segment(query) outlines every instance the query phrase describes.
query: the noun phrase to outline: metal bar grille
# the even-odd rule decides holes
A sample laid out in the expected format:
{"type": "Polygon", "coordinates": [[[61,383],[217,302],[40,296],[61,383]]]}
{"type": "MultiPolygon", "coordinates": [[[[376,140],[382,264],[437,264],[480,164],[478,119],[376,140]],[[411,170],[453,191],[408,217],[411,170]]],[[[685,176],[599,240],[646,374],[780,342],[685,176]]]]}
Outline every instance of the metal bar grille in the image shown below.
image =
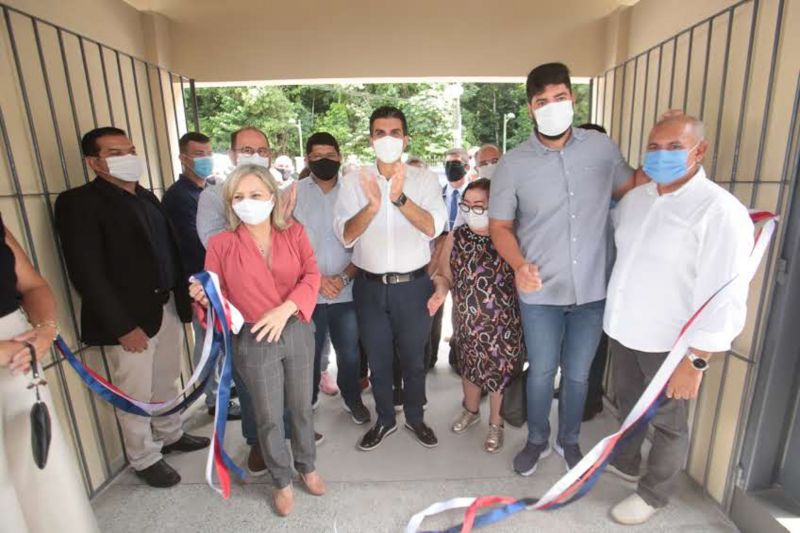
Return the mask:
{"type": "MultiPolygon", "coordinates": [[[[21,240],[36,268],[46,274],[59,302],[59,311],[65,339],[83,362],[109,377],[109,370],[104,351],[80,343],[80,323],[54,226],[53,204],[57,195],[67,189],[87,182],[92,178],[80,154],[80,139],[83,133],[97,126],[109,125],[125,128],[147,162],[147,186],[151,190],[163,189],[175,179],[174,168],[177,146],[169,137],[187,131],[185,103],[195,103],[194,81],[0,2],[3,20],[0,41],[6,43],[11,66],[0,74],[15,81],[19,101],[0,101],[0,142],[4,163],[0,170],[0,206],[12,232],[19,227],[21,240]],[[188,95],[176,95],[172,84],[188,82],[188,95]],[[167,127],[167,112],[173,115],[175,127],[167,127]],[[18,164],[29,156],[34,166],[18,164]],[[149,75],[152,68],[159,74],[155,79],[149,75]],[[160,142],[160,135],[166,135],[167,143],[160,142]],[[16,114],[8,114],[10,109],[21,110],[16,114]],[[161,100],[153,98],[157,90],[161,100]]],[[[126,464],[119,425],[110,407],[98,401],[63,365],[63,358],[53,351],[42,365],[54,389],[54,401],[67,417],[61,419],[78,460],[87,493],[94,497],[126,464]]],[[[184,341],[183,367],[191,373],[190,339],[184,341]]]]}
{"type": "MultiPolygon", "coordinates": [[[[702,20],[596,76],[593,87],[608,91],[608,78],[622,70],[622,85],[613,87],[612,98],[601,98],[601,93],[596,94],[594,115],[599,123],[613,127],[613,137],[635,168],[648,131],[662,113],[674,105],[706,121],[706,134],[710,149],[705,161],[708,176],[734,194],[748,207],[766,209],[779,213],[786,208],[785,191],[794,175],[789,167],[791,145],[781,136],[781,129],[770,143],[776,124],[776,118],[797,117],[800,98],[775,108],[776,73],[786,0],[768,3],[757,0],[744,0],[702,20]],[[635,122],[640,129],[640,151],[633,150],[635,122]],[[633,81],[627,84],[625,76],[629,62],[634,62],[633,81]],[[636,72],[640,61],[645,61],[645,74],[642,79],[636,72]],[[623,142],[624,122],[628,122],[627,145],[623,142]],[[654,93],[649,91],[651,72],[655,76],[654,93]],[[759,35],[769,35],[769,39],[757,41],[759,35]],[[785,161],[780,170],[773,161],[785,161]]],[[[728,354],[719,361],[721,370],[711,384],[707,378],[694,412],[688,469],[703,490],[727,509],[730,503],[753,382],[764,340],[765,318],[774,288],[774,242],[764,277],[753,282],[756,304],[748,314],[749,325],[728,354]],[[738,405],[734,442],[723,430],[726,401],[738,405]],[[725,454],[724,486],[720,488],[720,464],[705,455],[725,454]],[[745,382],[746,395],[730,388],[734,371],[745,382]]]]}

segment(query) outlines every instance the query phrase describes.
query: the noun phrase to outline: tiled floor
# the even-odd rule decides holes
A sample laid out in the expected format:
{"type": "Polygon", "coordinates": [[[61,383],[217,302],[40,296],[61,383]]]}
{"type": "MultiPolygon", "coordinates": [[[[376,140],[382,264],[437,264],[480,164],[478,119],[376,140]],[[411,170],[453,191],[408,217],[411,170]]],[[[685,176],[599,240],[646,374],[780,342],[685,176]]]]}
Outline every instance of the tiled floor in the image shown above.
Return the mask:
{"type": "MultiPolygon", "coordinates": [[[[269,506],[270,490],[265,478],[234,485],[231,500],[225,501],[204,484],[205,452],[171,456],[167,460],[182,473],[183,483],[165,491],[144,486],[130,473],[125,473],[93,502],[102,531],[110,533],[135,532],[254,532],[258,531],[339,532],[401,532],[410,516],[434,502],[452,497],[497,494],[523,497],[541,495],[564,471],[563,461],[553,453],[532,478],[521,478],[511,471],[512,457],[525,441],[525,431],[507,427],[505,449],[493,456],[481,449],[487,420],[458,437],[448,427],[459,408],[461,391],[459,379],[442,362],[429,375],[427,420],[439,435],[440,447],[431,450],[419,446],[405,430],[399,430],[372,453],[359,452],[354,446],[365,428],[353,425],[339,398],[324,397],[316,415],[317,429],[327,436],[318,451],[318,469],[328,483],[328,494],[318,499],[296,489],[295,511],[289,518],[278,518],[269,506]]],[[[489,531],[583,531],[735,531],[735,527],[686,479],[682,479],[680,491],[670,505],[656,515],[645,527],[625,528],[615,525],[608,516],[608,508],[633,490],[630,485],[606,473],[586,498],[564,509],[551,512],[525,512],[485,530],[489,531]]],[[[584,425],[581,441],[585,450],[615,427],[615,421],[605,414],[584,425]]],[[[237,460],[243,461],[247,452],[237,423],[229,424],[227,448],[237,460]]],[[[190,415],[186,425],[196,433],[211,434],[210,417],[201,410],[190,415]]],[[[460,522],[461,512],[454,511],[426,521],[422,529],[440,529],[460,522]]],[[[372,409],[372,395],[365,393],[365,402],[372,409]]],[[[482,410],[486,418],[489,407],[485,401],[482,410]]]]}

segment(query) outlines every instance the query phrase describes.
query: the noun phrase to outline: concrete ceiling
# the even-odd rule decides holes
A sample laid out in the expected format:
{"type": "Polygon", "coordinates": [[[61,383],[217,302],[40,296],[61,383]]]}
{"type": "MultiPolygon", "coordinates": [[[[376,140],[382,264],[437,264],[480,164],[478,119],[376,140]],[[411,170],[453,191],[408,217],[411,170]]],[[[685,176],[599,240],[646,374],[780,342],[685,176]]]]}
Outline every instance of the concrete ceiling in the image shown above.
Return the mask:
{"type": "Polygon", "coordinates": [[[169,19],[172,67],[201,81],[231,82],[264,80],[427,77],[521,77],[536,63],[558,60],[568,63],[576,76],[591,76],[602,69],[607,47],[606,18],[620,8],[629,6],[638,0],[433,0],[406,0],[402,2],[385,0],[298,0],[275,2],[256,0],[124,0],[141,11],[158,13],[169,19]]]}

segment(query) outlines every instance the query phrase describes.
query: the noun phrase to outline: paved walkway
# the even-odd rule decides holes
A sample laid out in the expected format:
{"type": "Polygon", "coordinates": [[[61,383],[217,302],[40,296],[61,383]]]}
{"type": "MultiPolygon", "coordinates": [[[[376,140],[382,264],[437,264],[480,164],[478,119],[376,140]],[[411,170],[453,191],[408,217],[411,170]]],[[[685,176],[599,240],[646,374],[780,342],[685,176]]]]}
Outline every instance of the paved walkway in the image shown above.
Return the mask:
{"type": "MultiPolygon", "coordinates": [[[[149,531],[162,533],[287,531],[308,532],[400,532],[411,515],[436,501],[453,497],[498,494],[516,496],[540,496],[564,471],[564,462],[554,454],[547,458],[532,478],[518,477],[511,469],[512,458],[525,441],[525,431],[508,427],[506,431],[506,445],[500,453],[491,456],[482,450],[488,415],[488,402],[482,404],[484,420],[459,437],[448,429],[459,408],[461,393],[458,377],[447,368],[446,357],[429,375],[427,420],[440,438],[440,447],[425,450],[402,428],[373,452],[363,453],[354,446],[366,428],[355,426],[342,408],[341,399],[324,396],[316,415],[317,427],[326,437],[318,452],[318,469],[327,481],[328,494],[318,499],[297,489],[294,513],[289,518],[279,518],[270,510],[270,488],[264,477],[233,486],[231,499],[225,502],[204,483],[205,452],[168,456],[168,461],[182,474],[182,484],[168,490],[145,487],[132,473],[125,473],[93,501],[102,531],[112,533],[149,531]]],[[[617,531],[732,531],[736,530],[712,502],[704,497],[686,477],[676,499],[645,526],[630,529],[615,525],[608,516],[609,507],[632,491],[630,484],[605,474],[587,497],[563,510],[548,512],[525,512],[486,530],[497,532],[527,531],[588,532],[617,531]]],[[[606,413],[583,426],[581,442],[584,450],[615,428],[615,421],[606,413]]],[[[237,423],[229,424],[227,448],[236,460],[243,461],[247,452],[237,423]]],[[[202,410],[190,414],[186,425],[198,434],[211,435],[211,418],[202,410]]],[[[460,522],[461,513],[455,511],[424,523],[424,529],[442,528],[460,522]]],[[[365,403],[373,409],[372,395],[365,393],[365,403]]]]}

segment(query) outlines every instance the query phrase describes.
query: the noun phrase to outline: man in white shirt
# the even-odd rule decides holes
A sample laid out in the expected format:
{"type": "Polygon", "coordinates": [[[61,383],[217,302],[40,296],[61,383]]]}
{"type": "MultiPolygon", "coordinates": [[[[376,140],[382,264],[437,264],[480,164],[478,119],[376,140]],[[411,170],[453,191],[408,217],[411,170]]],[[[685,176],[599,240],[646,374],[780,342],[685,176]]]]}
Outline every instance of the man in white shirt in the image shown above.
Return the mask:
{"type": "Polygon", "coordinates": [[[362,270],[354,282],[353,293],[361,340],[368,357],[378,421],[360,440],[359,448],[367,452],[375,448],[397,428],[392,398],[392,357],[396,346],[403,374],[405,425],[423,446],[434,447],[439,443],[433,431],[422,421],[425,389],[424,347],[431,328],[431,319],[426,310],[427,300],[434,290],[426,268],[431,259],[430,241],[441,233],[445,225],[446,215],[439,184],[433,172],[402,164],[401,156],[408,143],[408,130],[405,116],[399,109],[387,106],[376,109],[370,117],[370,143],[377,156],[376,165],[361,168],[344,176],[334,212],[334,224],[337,235],[345,246],[353,248],[352,263],[362,270]]]}
{"type": "MultiPolygon", "coordinates": [[[[746,208],[732,195],[707,178],[701,163],[707,149],[701,121],[685,115],[669,115],[654,126],[649,138],[643,169],[652,182],[634,189],[621,200],[613,216],[617,257],[609,284],[603,327],[610,338],[613,380],[621,418],[627,415],[662,364],[685,323],[710,296],[741,272],[753,247],[754,229],[746,208]]],[[[646,472],[640,477],[641,447],[646,431],[638,432],[607,469],[628,481],[638,481],[637,491],[611,509],[612,518],[622,524],[643,524],[660,508],[667,504],[688,451],[688,401],[696,397],[711,354],[729,350],[733,339],[742,331],[746,316],[747,282],[742,278],[727,288],[687,334],[690,348],[668,382],[665,399],[652,421],[654,433],[646,472]]]]}

